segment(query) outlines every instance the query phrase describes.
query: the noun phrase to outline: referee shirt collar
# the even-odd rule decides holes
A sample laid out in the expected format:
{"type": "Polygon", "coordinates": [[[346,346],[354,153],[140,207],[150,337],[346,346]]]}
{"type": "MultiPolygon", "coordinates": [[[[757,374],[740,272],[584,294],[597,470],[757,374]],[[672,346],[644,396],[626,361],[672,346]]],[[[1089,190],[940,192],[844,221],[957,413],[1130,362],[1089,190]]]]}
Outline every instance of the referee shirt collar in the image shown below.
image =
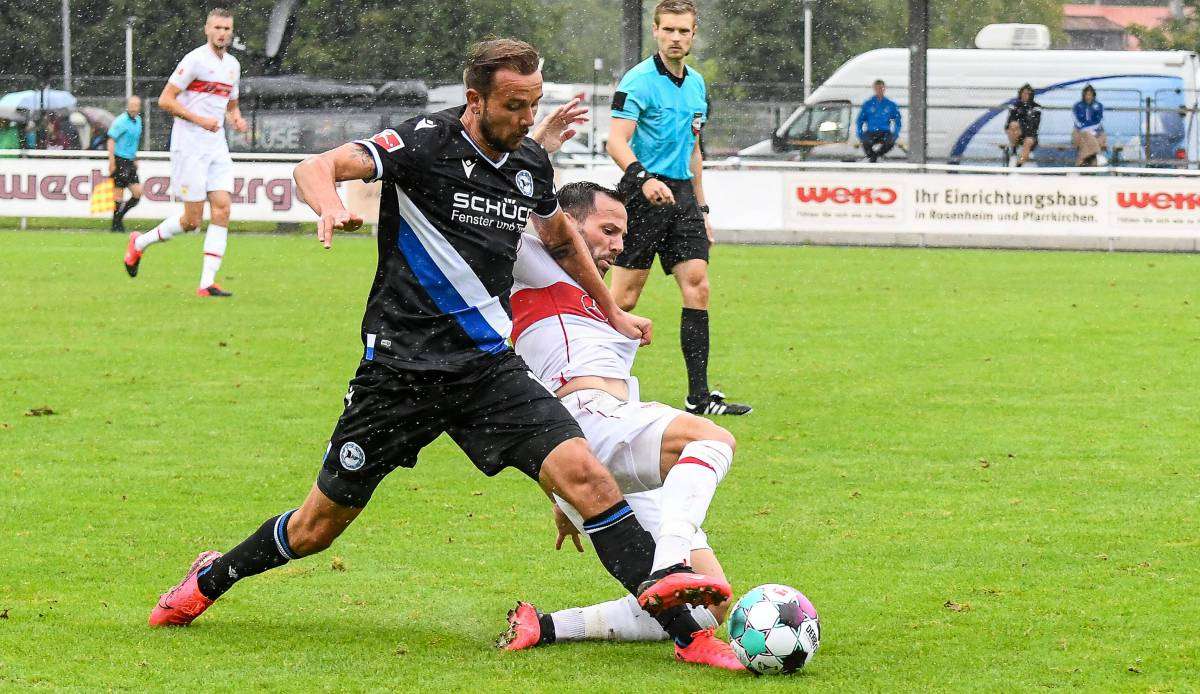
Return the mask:
{"type": "Polygon", "coordinates": [[[677,76],[668,69],[658,52],[656,52],[653,57],[654,63],[659,74],[663,75],[669,78],[676,87],[682,87],[688,75],[688,69],[686,65],[683,66],[683,76],[677,76]]]}

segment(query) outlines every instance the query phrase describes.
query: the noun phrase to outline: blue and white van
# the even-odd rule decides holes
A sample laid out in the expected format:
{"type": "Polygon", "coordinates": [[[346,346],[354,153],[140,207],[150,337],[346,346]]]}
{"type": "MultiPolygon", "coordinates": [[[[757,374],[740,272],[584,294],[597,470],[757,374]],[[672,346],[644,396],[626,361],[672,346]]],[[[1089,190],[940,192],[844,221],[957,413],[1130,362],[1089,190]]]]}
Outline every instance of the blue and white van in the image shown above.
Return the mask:
{"type": "MultiPolygon", "coordinates": [[[[1073,164],[1075,154],[1071,144],[1073,125],[1072,106],[1080,99],[1082,88],[1091,83],[1105,109],[1104,125],[1110,149],[1124,162],[1183,166],[1200,161],[1200,131],[1197,126],[1199,58],[1196,53],[1181,51],[1119,51],[932,49],[928,51],[928,111],[927,154],[930,161],[1001,164],[1007,112],[1021,85],[1032,84],[1043,110],[1036,161],[1043,164],[1073,164]]],[[[871,96],[873,80],[884,79],[888,97],[899,103],[904,124],[897,147],[887,158],[903,160],[908,138],[908,50],[900,48],[884,48],[860,54],[843,65],[765,141],[739,152],[743,156],[784,156],[788,158],[851,161],[863,158],[854,123],[862,102],[871,96]]]]}

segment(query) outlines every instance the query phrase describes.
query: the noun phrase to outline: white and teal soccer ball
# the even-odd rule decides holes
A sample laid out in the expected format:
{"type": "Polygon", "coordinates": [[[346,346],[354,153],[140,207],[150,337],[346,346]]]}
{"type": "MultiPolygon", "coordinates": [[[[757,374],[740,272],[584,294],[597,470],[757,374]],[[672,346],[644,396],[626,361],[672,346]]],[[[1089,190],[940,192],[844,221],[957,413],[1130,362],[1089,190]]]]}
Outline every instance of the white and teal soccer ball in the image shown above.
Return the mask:
{"type": "Polygon", "coordinates": [[[800,592],[787,586],[775,584],[765,584],[751,590],[737,602],[730,615],[729,630],[732,648],[742,664],[755,674],[788,674],[798,671],[810,662],[820,644],[820,625],[817,613],[810,601],[800,592]]]}

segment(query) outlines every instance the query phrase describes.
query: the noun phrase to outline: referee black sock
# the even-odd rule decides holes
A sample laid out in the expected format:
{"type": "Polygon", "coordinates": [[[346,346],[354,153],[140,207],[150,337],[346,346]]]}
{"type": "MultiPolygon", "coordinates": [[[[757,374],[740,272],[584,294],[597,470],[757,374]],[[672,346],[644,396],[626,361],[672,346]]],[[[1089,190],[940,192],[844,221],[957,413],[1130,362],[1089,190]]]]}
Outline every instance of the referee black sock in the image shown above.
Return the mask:
{"type": "Polygon", "coordinates": [[[693,399],[701,398],[709,394],[707,377],[708,361],[710,348],[709,315],[706,309],[682,308],[680,335],[681,347],[687,371],[689,394],[693,399]]]}
{"type": "Polygon", "coordinates": [[[685,605],[681,605],[661,611],[655,618],[667,633],[673,638],[677,645],[685,648],[693,641],[692,634],[702,629],[692,614],[690,608],[685,605]]]}
{"type": "Polygon", "coordinates": [[[632,594],[636,595],[638,587],[650,574],[655,546],[653,538],[639,523],[626,501],[622,498],[620,502],[584,522],[583,529],[588,535],[600,560],[608,572],[615,578],[632,594]]]}
{"type": "Polygon", "coordinates": [[[114,217],[115,221],[120,222],[130,209],[137,205],[140,201],[140,197],[130,197],[128,200],[118,204],[114,211],[114,217]]]}
{"type": "Polygon", "coordinates": [[[197,576],[197,584],[202,594],[213,601],[226,592],[239,580],[283,565],[292,559],[299,558],[288,544],[286,528],[288,519],[294,510],[267,520],[259,529],[240,544],[214,561],[197,576]]]}

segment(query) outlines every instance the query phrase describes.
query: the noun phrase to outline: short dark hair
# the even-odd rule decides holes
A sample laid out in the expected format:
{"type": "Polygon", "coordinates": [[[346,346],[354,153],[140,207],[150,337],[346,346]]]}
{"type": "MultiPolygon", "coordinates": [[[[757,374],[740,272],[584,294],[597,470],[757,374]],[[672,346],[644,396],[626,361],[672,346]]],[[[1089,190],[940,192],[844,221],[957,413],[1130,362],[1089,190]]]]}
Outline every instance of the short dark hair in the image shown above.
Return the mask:
{"type": "Polygon", "coordinates": [[[673,14],[677,15],[692,14],[694,18],[698,19],[698,10],[694,0],[660,0],[655,7],[653,15],[653,21],[656,26],[659,23],[660,15],[665,14],[673,14]]]}
{"type": "Polygon", "coordinates": [[[232,18],[232,15],[231,11],[224,7],[214,7],[209,12],[207,16],[209,18],[213,17],[232,18]]]}
{"type": "Polygon", "coordinates": [[[466,87],[487,95],[490,91],[495,73],[502,69],[512,70],[522,75],[531,75],[539,69],[540,57],[536,49],[526,42],[514,39],[497,38],[476,42],[469,48],[464,74],[464,82],[466,87]]]}
{"type": "Polygon", "coordinates": [[[1094,87],[1090,83],[1085,85],[1082,89],[1081,94],[1081,98],[1087,95],[1090,91],[1094,99],[1095,99],[1097,95],[1094,87]]]}
{"type": "Polygon", "coordinates": [[[1019,101],[1021,96],[1027,89],[1030,93],[1031,100],[1037,95],[1033,87],[1028,82],[1018,89],[1018,99],[1019,101]]]}
{"type": "Polygon", "coordinates": [[[885,81],[881,79],[877,79],[873,82],[873,86],[886,86],[885,81]]]}
{"type": "Polygon", "coordinates": [[[596,205],[596,195],[603,194],[623,204],[625,200],[617,191],[589,181],[579,181],[565,185],[559,189],[557,194],[561,208],[581,223],[594,212],[596,205]]]}

